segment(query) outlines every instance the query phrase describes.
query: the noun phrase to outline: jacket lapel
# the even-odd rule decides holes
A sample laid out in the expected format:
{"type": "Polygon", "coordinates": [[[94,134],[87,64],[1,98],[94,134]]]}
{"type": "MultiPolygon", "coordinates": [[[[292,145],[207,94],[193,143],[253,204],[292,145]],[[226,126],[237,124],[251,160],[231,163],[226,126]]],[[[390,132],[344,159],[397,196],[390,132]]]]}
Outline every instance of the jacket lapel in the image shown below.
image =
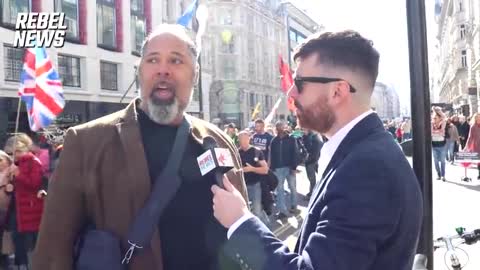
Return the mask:
{"type": "MultiPolygon", "coordinates": [[[[371,113],[363,119],[352,128],[336,150],[332,158],[323,173],[322,177],[314,191],[308,207],[309,211],[325,188],[327,182],[331,179],[333,174],[338,166],[343,160],[354,148],[357,144],[362,143],[363,140],[375,132],[384,131],[383,124],[376,113],[371,113]]],[[[301,237],[297,241],[296,249],[303,249],[306,240],[304,234],[310,232],[305,232],[302,227],[301,237]]]]}
{"type": "MultiPolygon", "coordinates": [[[[141,209],[151,193],[151,181],[144,149],[144,146],[141,137],[137,114],[137,106],[140,99],[136,99],[130,103],[124,111],[124,114],[116,126],[127,160],[127,168],[129,179],[132,179],[128,188],[132,190],[130,199],[132,202],[132,213],[130,213],[130,219],[136,218],[136,214],[141,209]]],[[[161,267],[162,263],[161,252],[161,246],[158,229],[156,229],[152,238],[151,245],[152,252],[154,256],[156,265],[161,267]]]]}

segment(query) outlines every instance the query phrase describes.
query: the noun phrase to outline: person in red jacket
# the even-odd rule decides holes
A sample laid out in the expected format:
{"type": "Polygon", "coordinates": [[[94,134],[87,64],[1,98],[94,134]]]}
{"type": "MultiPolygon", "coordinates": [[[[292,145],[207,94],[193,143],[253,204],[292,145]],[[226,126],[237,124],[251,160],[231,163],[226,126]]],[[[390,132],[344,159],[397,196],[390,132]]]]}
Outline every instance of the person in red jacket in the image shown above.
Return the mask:
{"type": "Polygon", "coordinates": [[[43,210],[43,200],[37,197],[37,191],[41,188],[42,180],[42,166],[40,161],[31,151],[32,141],[28,135],[21,133],[7,139],[5,146],[5,152],[13,156],[15,163],[11,171],[14,176],[14,204],[12,204],[11,218],[14,232],[13,237],[15,245],[15,264],[21,268],[28,266],[28,252],[34,249],[43,210]]]}

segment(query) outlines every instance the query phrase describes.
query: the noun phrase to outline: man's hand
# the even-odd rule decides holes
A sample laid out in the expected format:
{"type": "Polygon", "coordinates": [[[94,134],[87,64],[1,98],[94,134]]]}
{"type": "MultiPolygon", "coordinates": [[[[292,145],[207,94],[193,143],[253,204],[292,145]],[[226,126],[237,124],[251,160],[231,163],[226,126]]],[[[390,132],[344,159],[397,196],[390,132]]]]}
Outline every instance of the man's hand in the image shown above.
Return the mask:
{"type": "Polygon", "coordinates": [[[243,171],[246,173],[248,172],[252,172],[254,171],[254,167],[252,166],[248,163],[245,164],[247,165],[243,167],[243,171]]]}
{"type": "Polygon", "coordinates": [[[41,190],[37,192],[37,197],[38,199],[42,199],[43,197],[47,196],[47,192],[45,190],[41,190]]]}
{"type": "Polygon", "coordinates": [[[214,184],[211,189],[213,194],[213,208],[215,217],[224,227],[228,228],[249,211],[246,203],[239,191],[232,185],[228,179],[224,175],[223,183],[225,190],[214,184]]]}

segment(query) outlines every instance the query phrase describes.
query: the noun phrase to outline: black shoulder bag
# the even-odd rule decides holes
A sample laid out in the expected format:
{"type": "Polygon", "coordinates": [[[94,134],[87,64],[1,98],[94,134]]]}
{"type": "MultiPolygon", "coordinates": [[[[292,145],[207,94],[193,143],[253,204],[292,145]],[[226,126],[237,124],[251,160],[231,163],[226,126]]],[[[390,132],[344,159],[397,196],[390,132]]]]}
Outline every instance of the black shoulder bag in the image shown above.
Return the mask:
{"type": "Polygon", "coordinates": [[[157,178],[153,187],[151,194],[143,207],[139,212],[128,233],[128,242],[130,246],[124,255],[122,255],[121,240],[116,236],[110,232],[89,228],[84,231],[77,240],[75,262],[75,270],[125,270],[136,249],[141,249],[149,244],[154,231],[159,221],[161,214],[180,186],[181,180],[178,175],[178,171],[186,146],[189,133],[189,123],[184,119],[177,132],[174,144],[165,168],[157,178]],[[169,181],[162,181],[167,178],[169,181]]]}

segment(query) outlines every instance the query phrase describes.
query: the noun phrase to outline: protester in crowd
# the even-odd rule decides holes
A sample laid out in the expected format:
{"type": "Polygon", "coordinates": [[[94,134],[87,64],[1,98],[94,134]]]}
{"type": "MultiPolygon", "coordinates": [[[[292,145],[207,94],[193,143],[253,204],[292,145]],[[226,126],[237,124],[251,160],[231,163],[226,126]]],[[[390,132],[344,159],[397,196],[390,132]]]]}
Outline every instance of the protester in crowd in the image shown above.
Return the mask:
{"type": "Polygon", "coordinates": [[[298,213],[297,202],[296,177],[299,153],[298,147],[295,139],[286,133],[287,128],[285,122],[277,121],[276,126],[277,136],[272,139],[270,150],[270,167],[274,172],[279,181],[276,192],[277,196],[276,200],[277,209],[279,212],[277,216],[278,219],[284,219],[289,216],[289,212],[294,214],[298,213]],[[286,179],[290,193],[290,201],[288,207],[286,202],[284,185],[286,179]]]}
{"type": "Polygon", "coordinates": [[[15,264],[21,268],[27,268],[29,261],[29,253],[34,249],[43,211],[44,201],[36,196],[41,187],[43,171],[41,162],[31,151],[33,143],[30,137],[22,132],[7,139],[4,149],[7,154],[13,156],[15,164],[10,171],[13,175],[14,194],[12,199],[14,203],[10,204],[9,226],[13,228],[13,238],[15,246],[15,264]]]}
{"type": "Polygon", "coordinates": [[[435,169],[437,174],[437,180],[441,180],[445,181],[445,174],[446,154],[447,150],[446,145],[446,134],[449,134],[446,131],[446,123],[447,125],[446,117],[440,107],[434,107],[432,110],[431,131],[432,137],[432,149],[435,169]]]}
{"type": "MultiPolygon", "coordinates": [[[[289,93],[295,101],[296,111],[300,125],[326,135],[330,139],[322,148],[319,164],[319,171],[323,178],[321,184],[314,192],[293,252],[249,212],[244,200],[225,177],[224,182],[225,190],[217,186],[212,186],[214,215],[229,230],[228,235],[231,256],[245,265],[245,269],[282,270],[306,269],[347,270],[358,269],[367,270],[411,270],[421,228],[423,215],[422,208],[423,202],[419,185],[411,166],[390,135],[385,132],[378,116],[370,110],[372,94],[378,72],[379,55],[370,42],[354,31],[326,32],[314,35],[305,40],[293,55],[297,65],[295,83],[289,93]]],[[[274,146],[272,141],[272,161],[274,146]]]]}
{"type": "Polygon", "coordinates": [[[453,118],[451,118],[447,120],[446,129],[446,141],[447,157],[447,161],[451,162],[452,164],[454,163],[455,155],[455,146],[456,144],[460,144],[460,139],[457,128],[454,124],[453,122],[453,118]]]}
{"type": "MultiPolygon", "coordinates": [[[[471,119],[471,121],[469,135],[465,148],[466,151],[480,153],[480,113],[475,113],[471,119]]],[[[479,173],[477,178],[480,180],[480,164],[478,164],[478,171],[479,173]]]]}
{"type": "MultiPolygon", "coordinates": [[[[246,190],[238,152],[229,137],[214,125],[185,113],[192,97],[193,89],[198,77],[197,50],[186,29],[178,25],[162,24],[147,37],[142,48],[138,72],[140,98],[136,98],[123,110],[68,130],[59,163],[55,170],[48,192],[47,209],[43,218],[33,262],[33,270],[72,270],[74,265],[73,250],[76,240],[89,235],[90,230],[82,231],[92,225],[96,230],[114,235],[122,244],[122,250],[128,250],[127,233],[158,181],[181,181],[173,197],[165,206],[149,244],[134,252],[127,268],[131,270],[161,269],[166,270],[197,269],[238,269],[239,263],[224,256],[227,230],[214,219],[211,201],[213,197],[209,189],[216,181],[214,172],[202,176],[197,158],[206,151],[202,145],[207,136],[213,137],[219,148],[227,148],[232,157],[234,168],[226,174],[246,200],[246,190]],[[185,149],[178,174],[179,180],[158,178],[166,167],[175,142],[179,142],[177,136],[186,126],[188,134],[185,149]]],[[[86,256],[96,256],[88,251],[86,256]]]]}
{"type": "Polygon", "coordinates": [[[404,120],[401,125],[401,128],[403,136],[403,140],[407,140],[411,139],[411,122],[410,118],[408,118],[404,120]]]}
{"type": "Polygon", "coordinates": [[[466,120],[465,116],[461,115],[459,117],[459,123],[457,127],[460,139],[460,144],[459,149],[464,149],[466,145],[466,143],[469,137],[470,127],[469,121],[466,121],[466,120]]]}
{"type": "Polygon", "coordinates": [[[318,171],[318,161],[320,157],[320,153],[323,143],[319,135],[312,130],[304,128],[303,142],[308,153],[308,157],[305,162],[305,168],[308,179],[310,183],[310,187],[307,196],[308,200],[310,198],[315,186],[316,182],[316,174],[318,171]]]}
{"type": "Polygon", "coordinates": [[[270,145],[273,138],[273,136],[265,131],[265,124],[263,119],[258,119],[256,120],[255,121],[255,133],[252,137],[252,145],[254,146],[262,151],[266,161],[270,160],[269,159],[270,149],[270,145]]]}
{"type": "Polygon", "coordinates": [[[243,170],[249,198],[251,205],[252,213],[261,219],[266,224],[268,224],[269,220],[262,208],[262,190],[261,181],[263,180],[269,169],[264,157],[263,151],[251,145],[250,144],[250,134],[246,131],[242,131],[238,133],[239,143],[239,152],[243,166],[243,170]]]}
{"type": "Polygon", "coordinates": [[[13,159],[7,154],[4,151],[0,150],[0,269],[8,269],[9,265],[9,255],[13,254],[13,243],[11,240],[11,232],[7,230],[8,212],[9,206],[11,202],[11,193],[13,190],[13,186],[9,183],[12,179],[11,170],[13,163],[13,159]]]}
{"type": "Polygon", "coordinates": [[[234,144],[234,145],[238,147],[239,146],[238,137],[237,132],[238,134],[238,129],[237,129],[235,124],[233,123],[231,123],[227,125],[225,129],[225,133],[230,137],[234,144]]]}

